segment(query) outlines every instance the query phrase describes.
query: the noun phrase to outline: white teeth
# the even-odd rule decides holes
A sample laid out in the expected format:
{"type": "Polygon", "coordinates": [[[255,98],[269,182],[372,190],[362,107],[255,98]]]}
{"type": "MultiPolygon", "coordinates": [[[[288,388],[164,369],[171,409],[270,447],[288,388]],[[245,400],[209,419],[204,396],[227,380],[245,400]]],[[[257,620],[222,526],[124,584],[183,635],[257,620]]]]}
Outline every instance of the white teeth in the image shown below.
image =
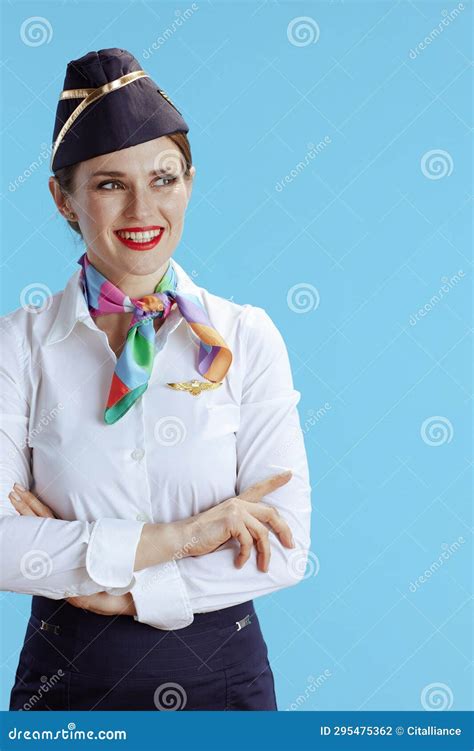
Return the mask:
{"type": "Polygon", "coordinates": [[[135,242],[148,242],[153,239],[157,237],[161,234],[162,230],[157,230],[142,232],[117,231],[117,234],[121,237],[125,239],[130,239],[135,242]]]}

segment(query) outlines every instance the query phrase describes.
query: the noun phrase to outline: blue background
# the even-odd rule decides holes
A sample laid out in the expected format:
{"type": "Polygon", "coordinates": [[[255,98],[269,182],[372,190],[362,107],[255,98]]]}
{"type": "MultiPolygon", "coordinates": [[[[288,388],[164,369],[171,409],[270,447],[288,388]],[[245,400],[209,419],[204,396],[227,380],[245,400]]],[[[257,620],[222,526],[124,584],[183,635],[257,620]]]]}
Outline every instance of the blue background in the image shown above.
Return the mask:
{"type": "MultiPolygon", "coordinates": [[[[66,63],[90,51],[114,46],[128,48],[176,103],[188,122],[197,174],[184,236],[175,257],[199,284],[224,297],[263,306],[281,330],[289,349],[310,465],[314,504],[312,555],[304,582],[256,601],[275,676],[280,710],[423,709],[422,690],[440,683],[446,709],[472,709],[472,496],[471,247],[472,173],[470,64],[472,41],[471,3],[422,50],[417,47],[457,4],[453,2],[201,2],[180,27],[172,23],[192,5],[161,2],[12,2],[3,5],[2,100],[2,315],[18,307],[22,290],[34,282],[59,292],[76,269],[81,247],[56,211],[47,187],[48,161],[40,156],[50,139],[66,63]],[[34,16],[44,16],[45,41],[35,46],[22,40],[21,23],[34,16]],[[464,540],[429,579],[411,591],[412,584],[460,537],[464,540]],[[301,16],[310,17],[310,42],[287,34],[290,22],[301,16]],[[441,172],[422,166],[424,156],[441,149],[441,172]],[[290,290],[297,284],[315,288],[297,302],[290,290]],[[423,439],[421,426],[431,418],[442,426],[423,439]],[[443,277],[457,278],[440,297],[443,277]],[[425,316],[411,318],[432,299],[425,316]],[[312,158],[311,144],[325,143],[312,158]]],[[[30,608],[30,596],[1,593],[1,709],[6,709],[30,608]]]]}

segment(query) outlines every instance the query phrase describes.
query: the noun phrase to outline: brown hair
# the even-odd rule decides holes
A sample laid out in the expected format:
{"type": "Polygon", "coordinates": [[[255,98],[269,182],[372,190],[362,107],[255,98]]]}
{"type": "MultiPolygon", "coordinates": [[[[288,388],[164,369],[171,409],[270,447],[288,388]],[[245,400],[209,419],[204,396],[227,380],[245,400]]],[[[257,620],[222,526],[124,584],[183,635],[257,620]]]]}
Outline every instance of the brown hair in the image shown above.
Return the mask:
{"type": "MultiPolygon", "coordinates": [[[[64,167],[54,172],[54,176],[58,182],[60,188],[64,195],[69,196],[74,192],[74,181],[76,170],[79,164],[75,164],[70,166],[64,167]]],[[[189,177],[192,164],[192,158],[190,144],[186,134],[182,132],[176,132],[167,135],[175,144],[179,149],[185,160],[185,166],[184,177],[189,177]]],[[[67,220],[70,227],[82,237],[78,221],[67,220]]]]}

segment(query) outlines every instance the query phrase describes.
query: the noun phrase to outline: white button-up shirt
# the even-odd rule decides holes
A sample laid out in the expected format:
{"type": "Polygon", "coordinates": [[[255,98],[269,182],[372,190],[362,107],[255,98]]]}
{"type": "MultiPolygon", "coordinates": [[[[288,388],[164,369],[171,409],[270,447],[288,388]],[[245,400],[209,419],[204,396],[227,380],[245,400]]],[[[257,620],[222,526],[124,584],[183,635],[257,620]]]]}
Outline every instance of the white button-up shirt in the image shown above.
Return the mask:
{"type": "Polygon", "coordinates": [[[297,409],[301,393],[294,389],[287,351],[281,334],[262,307],[237,304],[199,287],[173,258],[179,290],[198,296],[210,319],[233,353],[233,362],[221,386],[196,396],[167,387],[168,382],[203,380],[197,369],[199,341],[176,305],[156,333],[156,355],[147,389],[122,418],[112,425],[104,423],[103,414],[116,360],[106,335],[93,323],[80,284],[80,268],[71,276],[64,290],[50,297],[47,304],[35,312],[21,307],[0,319],[0,457],[1,465],[0,508],[1,556],[0,589],[57,599],[106,591],[112,594],[132,593],[137,613],[135,619],[161,629],[179,629],[192,623],[194,613],[225,608],[296,583],[302,578],[310,543],[311,490],[305,447],[297,409]],[[261,500],[276,507],[290,526],[297,548],[285,548],[274,533],[270,532],[271,557],[268,573],[258,570],[255,546],[244,568],[238,569],[234,562],[239,546],[233,539],[206,555],[182,557],[178,552],[171,561],[133,571],[136,551],[144,523],[169,523],[190,517],[238,494],[250,485],[289,467],[294,474],[288,483],[261,500]],[[7,497],[17,481],[50,507],[58,519],[20,516],[7,497]]]}

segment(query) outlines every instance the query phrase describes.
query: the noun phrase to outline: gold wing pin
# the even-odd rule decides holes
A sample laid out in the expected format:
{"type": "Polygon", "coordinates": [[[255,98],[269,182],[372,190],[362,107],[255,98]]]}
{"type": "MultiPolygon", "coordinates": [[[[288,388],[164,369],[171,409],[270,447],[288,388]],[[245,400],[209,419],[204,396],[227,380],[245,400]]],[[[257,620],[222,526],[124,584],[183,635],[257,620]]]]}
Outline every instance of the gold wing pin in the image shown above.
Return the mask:
{"type": "Polygon", "coordinates": [[[176,390],[182,391],[186,391],[190,394],[194,396],[200,395],[201,392],[217,388],[222,385],[223,381],[219,382],[213,382],[193,380],[191,381],[185,382],[167,383],[168,386],[176,390]]]}

